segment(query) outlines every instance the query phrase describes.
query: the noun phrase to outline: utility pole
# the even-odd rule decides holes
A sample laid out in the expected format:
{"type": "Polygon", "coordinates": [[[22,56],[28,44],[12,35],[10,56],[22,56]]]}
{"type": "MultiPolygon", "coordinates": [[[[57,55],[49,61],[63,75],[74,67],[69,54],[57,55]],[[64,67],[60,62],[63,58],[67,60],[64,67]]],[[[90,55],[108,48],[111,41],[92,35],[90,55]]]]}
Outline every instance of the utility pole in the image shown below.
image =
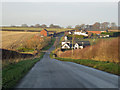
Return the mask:
{"type": "Polygon", "coordinates": [[[73,48],[74,50],[73,46],[74,40],[74,35],[72,35],[72,58],[73,56],[73,48]]]}

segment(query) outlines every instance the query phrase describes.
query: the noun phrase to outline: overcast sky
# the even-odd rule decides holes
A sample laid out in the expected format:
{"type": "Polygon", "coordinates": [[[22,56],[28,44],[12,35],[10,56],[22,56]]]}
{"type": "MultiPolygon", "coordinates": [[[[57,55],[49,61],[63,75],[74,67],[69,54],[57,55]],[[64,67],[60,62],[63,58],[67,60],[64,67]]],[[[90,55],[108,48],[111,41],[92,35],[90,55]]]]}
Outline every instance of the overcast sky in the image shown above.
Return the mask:
{"type": "Polygon", "coordinates": [[[2,25],[20,25],[25,23],[29,25],[40,24],[48,24],[46,25],[53,24],[58,24],[65,27],[69,25],[75,26],[75,25],[84,23],[85,24],[92,24],[96,22],[103,22],[105,21],[118,23],[118,3],[116,2],[3,2],[2,5],[2,25]]]}

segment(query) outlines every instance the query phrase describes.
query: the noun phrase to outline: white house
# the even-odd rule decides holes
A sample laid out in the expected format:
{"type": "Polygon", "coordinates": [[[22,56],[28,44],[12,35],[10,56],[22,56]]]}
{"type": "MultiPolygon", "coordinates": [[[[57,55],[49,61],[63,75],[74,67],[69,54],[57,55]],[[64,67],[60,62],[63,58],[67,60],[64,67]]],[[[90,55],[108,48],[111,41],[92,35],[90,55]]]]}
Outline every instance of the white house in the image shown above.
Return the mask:
{"type": "Polygon", "coordinates": [[[70,44],[69,40],[68,42],[64,42],[60,43],[62,44],[62,46],[67,43],[70,44]]]}
{"type": "Polygon", "coordinates": [[[70,31],[67,33],[72,34],[70,31]]]}
{"type": "Polygon", "coordinates": [[[75,30],[74,35],[79,35],[88,36],[88,34],[80,32],[81,31],[76,31],[75,30]]]}
{"type": "Polygon", "coordinates": [[[74,49],[79,49],[79,44],[77,42],[74,46],[74,49]]]}
{"type": "Polygon", "coordinates": [[[66,43],[62,45],[62,49],[70,49],[70,45],[67,43],[66,43]]]}
{"type": "Polygon", "coordinates": [[[111,36],[107,35],[101,35],[100,38],[104,37],[105,38],[109,38],[111,36]]]}
{"type": "Polygon", "coordinates": [[[67,36],[64,37],[65,41],[69,40],[67,38],[67,36]]]}
{"type": "Polygon", "coordinates": [[[77,42],[74,46],[74,49],[83,49],[83,44],[81,47],[77,42]]]}
{"type": "Polygon", "coordinates": [[[80,46],[80,49],[83,49],[83,46],[80,46]]]}

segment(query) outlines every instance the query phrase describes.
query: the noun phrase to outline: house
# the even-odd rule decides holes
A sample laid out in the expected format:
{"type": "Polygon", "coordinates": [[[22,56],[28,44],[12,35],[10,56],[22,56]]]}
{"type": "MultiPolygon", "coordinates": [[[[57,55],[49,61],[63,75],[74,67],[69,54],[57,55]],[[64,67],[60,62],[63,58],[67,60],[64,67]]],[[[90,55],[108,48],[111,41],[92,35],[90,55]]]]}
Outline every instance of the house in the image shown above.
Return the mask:
{"type": "Polygon", "coordinates": [[[64,37],[64,38],[67,43],[68,38],[67,40],[67,36],[64,37]]]}
{"type": "Polygon", "coordinates": [[[68,33],[71,34],[73,33],[69,31],[68,33]]]}
{"type": "Polygon", "coordinates": [[[83,49],[84,46],[79,44],[80,43],[76,43],[72,45],[73,44],[66,43],[64,44],[63,44],[61,48],[64,49],[73,49],[71,48],[76,49],[83,49]]]}
{"type": "Polygon", "coordinates": [[[101,38],[105,37],[103,38],[109,38],[111,36],[107,35],[102,35],[104,34],[100,35],[100,39],[101,38]]]}
{"type": "Polygon", "coordinates": [[[72,42],[74,43],[70,42],[62,42],[61,50],[62,49],[73,49],[71,48],[76,49],[83,49],[84,47],[82,42],[78,43],[80,42],[72,42]]]}
{"type": "Polygon", "coordinates": [[[74,49],[83,49],[83,45],[82,45],[79,43],[75,43],[74,45],[74,49]]]}
{"type": "Polygon", "coordinates": [[[45,36],[49,36],[49,34],[47,30],[45,29],[43,29],[40,33],[40,34],[42,37],[45,36]]]}
{"type": "Polygon", "coordinates": [[[83,33],[81,29],[81,31],[77,30],[75,30],[74,35],[79,35],[88,36],[88,33],[87,35],[84,31],[83,33]]]}
{"type": "Polygon", "coordinates": [[[66,44],[63,44],[61,48],[64,49],[70,49],[70,44],[68,43],[64,43],[66,44]]]}
{"type": "Polygon", "coordinates": [[[70,44],[70,42],[68,40],[67,42],[63,41],[61,44],[63,45],[67,43],[70,44]]]}

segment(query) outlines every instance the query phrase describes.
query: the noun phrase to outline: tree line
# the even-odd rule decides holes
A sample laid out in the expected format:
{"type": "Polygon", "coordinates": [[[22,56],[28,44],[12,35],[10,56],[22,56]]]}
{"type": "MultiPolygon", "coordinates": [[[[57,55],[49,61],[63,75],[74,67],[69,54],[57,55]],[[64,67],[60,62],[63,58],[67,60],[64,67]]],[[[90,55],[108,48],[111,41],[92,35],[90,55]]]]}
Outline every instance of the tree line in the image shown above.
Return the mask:
{"type": "Polygon", "coordinates": [[[102,30],[114,29],[112,30],[117,29],[119,28],[117,26],[116,23],[112,22],[112,23],[107,22],[99,23],[101,22],[96,22],[92,25],[84,25],[86,24],[77,25],[76,24],[75,29],[79,29],[88,30],[99,30],[97,31],[102,30]]]}
{"type": "MultiPolygon", "coordinates": [[[[112,30],[117,29],[118,29],[118,28],[115,22],[110,22],[112,23],[108,22],[99,23],[101,22],[96,22],[92,25],[86,24],[75,25],[75,27],[73,27],[70,25],[69,24],[66,28],[68,29],[72,29],[81,30],[79,29],[88,30],[101,30],[114,29],[112,30]]],[[[29,26],[27,24],[23,24],[19,27],[28,27],[41,28],[63,28],[65,27],[62,27],[58,25],[51,24],[48,26],[45,24],[39,25],[41,24],[37,24],[29,26]]],[[[13,25],[12,25],[11,27],[17,27],[13,25]]]]}

